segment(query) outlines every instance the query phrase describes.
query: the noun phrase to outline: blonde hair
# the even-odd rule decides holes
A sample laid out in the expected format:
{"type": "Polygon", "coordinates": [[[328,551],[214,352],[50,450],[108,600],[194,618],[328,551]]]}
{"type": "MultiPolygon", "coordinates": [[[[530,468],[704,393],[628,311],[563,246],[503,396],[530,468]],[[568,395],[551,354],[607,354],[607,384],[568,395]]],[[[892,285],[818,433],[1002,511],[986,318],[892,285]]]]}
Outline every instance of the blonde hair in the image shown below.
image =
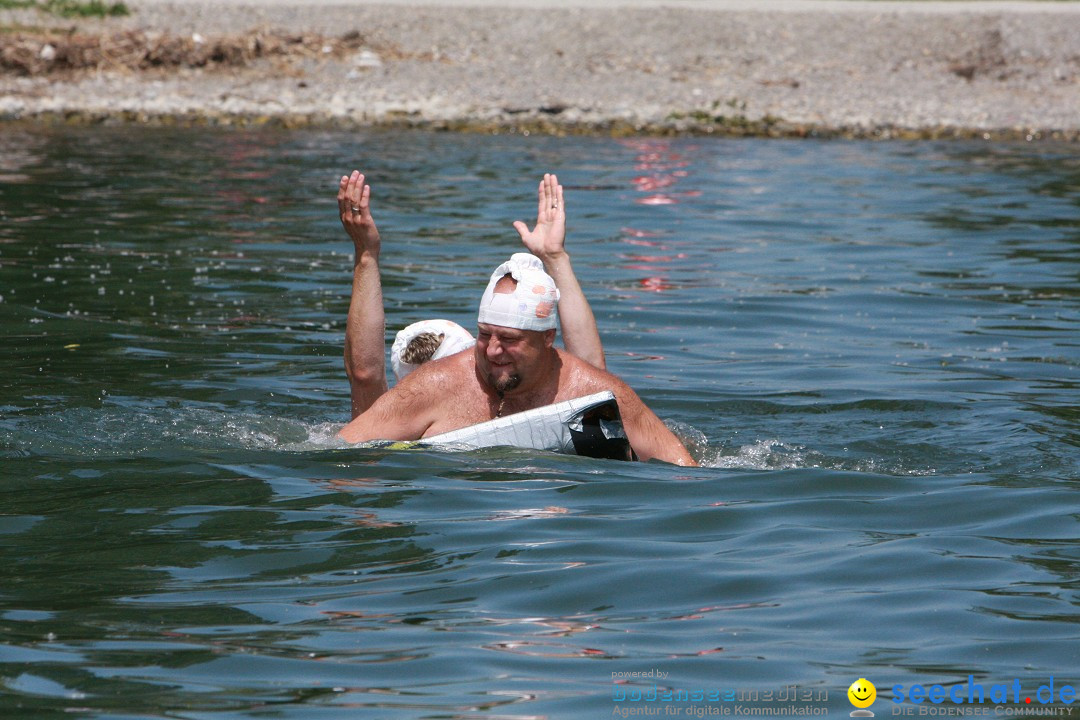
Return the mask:
{"type": "Polygon", "coordinates": [[[439,334],[428,332],[417,335],[410,341],[401,355],[401,359],[407,364],[418,365],[430,360],[439,348],[445,336],[444,332],[439,334]]]}

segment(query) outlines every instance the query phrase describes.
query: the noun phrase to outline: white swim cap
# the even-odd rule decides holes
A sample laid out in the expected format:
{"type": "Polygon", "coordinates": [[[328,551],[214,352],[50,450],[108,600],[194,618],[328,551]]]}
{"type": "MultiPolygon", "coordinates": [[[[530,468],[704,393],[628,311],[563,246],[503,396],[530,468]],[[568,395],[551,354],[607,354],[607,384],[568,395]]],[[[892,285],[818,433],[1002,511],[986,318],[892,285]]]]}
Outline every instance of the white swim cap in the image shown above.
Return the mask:
{"type": "Polygon", "coordinates": [[[451,321],[440,319],[431,319],[417,322],[409,325],[397,333],[391,349],[391,363],[394,374],[399,381],[420,365],[402,361],[402,356],[411,341],[418,336],[425,333],[442,334],[444,339],[430,359],[435,360],[457,353],[474,345],[476,341],[471,334],[461,326],[451,321]]]}
{"type": "Polygon", "coordinates": [[[560,295],[554,280],[544,271],[541,259],[527,253],[515,253],[510,260],[502,264],[493,272],[480,303],[477,322],[526,330],[545,331],[556,328],[557,306],[560,295]],[[495,285],[509,273],[518,283],[512,293],[494,293],[495,285]]]}

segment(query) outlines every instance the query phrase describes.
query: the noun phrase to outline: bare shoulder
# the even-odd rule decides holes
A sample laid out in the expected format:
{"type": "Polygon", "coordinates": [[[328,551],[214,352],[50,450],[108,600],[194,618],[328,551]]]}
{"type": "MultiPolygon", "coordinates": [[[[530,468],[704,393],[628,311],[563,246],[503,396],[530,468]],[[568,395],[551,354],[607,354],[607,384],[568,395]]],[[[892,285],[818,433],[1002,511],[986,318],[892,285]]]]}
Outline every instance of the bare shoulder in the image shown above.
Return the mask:
{"type": "Polygon", "coordinates": [[[450,390],[457,390],[469,382],[475,382],[474,364],[470,353],[466,351],[448,357],[426,362],[400,380],[390,393],[397,392],[409,406],[422,406],[428,409],[436,409],[449,399],[453,394],[450,390]]]}
{"type": "Polygon", "coordinates": [[[450,356],[426,362],[399,381],[398,386],[411,392],[421,394],[435,393],[439,398],[447,396],[447,388],[457,387],[466,382],[476,382],[472,351],[466,350],[450,356]]]}
{"type": "Polygon", "coordinates": [[[421,438],[445,413],[444,405],[448,396],[447,389],[459,386],[463,381],[463,367],[459,357],[455,356],[427,363],[405,377],[393,388],[378,398],[367,411],[358,416],[340,431],[340,437],[352,443],[378,439],[383,440],[413,440],[421,438]]]}
{"type": "Polygon", "coordinates": [[[464,351],[454,355],[425,363],[404,378],[399,385],[408,398],[409,411],[421,413],[425,418],[425,425],[421,437],[449,431],[490,419],[488,404],[476,373],[473,352],[464,351]]]}
{"type": "Polygon", "coordinates": [[[569,353],[558,351],[562,365],[560,375],[560,399],[568,399],[606,390],[612,391],[620,401],[629,393],[636,401],[640,402],[633,390],[622,380],[611,372],[599,368],[569,353]]]}

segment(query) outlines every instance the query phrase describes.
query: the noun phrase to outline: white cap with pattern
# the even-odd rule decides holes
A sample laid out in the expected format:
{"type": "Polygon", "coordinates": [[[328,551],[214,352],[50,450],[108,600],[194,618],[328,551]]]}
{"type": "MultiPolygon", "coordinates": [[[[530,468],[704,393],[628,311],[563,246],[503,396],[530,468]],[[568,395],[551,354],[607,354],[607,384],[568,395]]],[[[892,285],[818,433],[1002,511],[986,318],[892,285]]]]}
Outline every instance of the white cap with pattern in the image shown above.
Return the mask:
{"type": "Polygon", "coordinates": [[[525,330],[546,331],[556,327],[558,301],[560,296],[554,280],[544,271],[541,259],[527,253],[515,253],[510,259],[494,270],[480,303],[478,322],[488,324],[525,330]],[[495,285],[506,275],[512,276],[518,283],[512,293],[495,293],[495,285]]]}

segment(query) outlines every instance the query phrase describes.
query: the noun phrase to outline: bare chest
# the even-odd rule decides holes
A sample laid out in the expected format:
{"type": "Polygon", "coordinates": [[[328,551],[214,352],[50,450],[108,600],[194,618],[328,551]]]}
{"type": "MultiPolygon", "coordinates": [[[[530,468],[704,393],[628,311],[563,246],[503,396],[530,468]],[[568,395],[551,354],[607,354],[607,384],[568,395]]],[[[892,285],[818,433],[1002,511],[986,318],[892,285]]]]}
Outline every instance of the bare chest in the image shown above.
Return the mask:
{"type": "Polygon", "coordinates": [[[439,397],[436,412],[436,419],[424,434],[425,438],[501,417],[505,417],[516,413],[588,394],[589,390],[577,387],[575,383],[565,383],[562,387],[542,393],[521,397],[509,396],[502,402],[486,393],[477,386],[469,386],[449,389],[439,397]]]}
{"type": "Polygon", "coordinates": [[[446,392],[439,397],[435,404],[436,419],[424,433],[424,438],[455,430],[495,418],[496,409],[492,408],[487,396],[481,392],[470,391],[460,388],[448,388],[446,392]]]}

